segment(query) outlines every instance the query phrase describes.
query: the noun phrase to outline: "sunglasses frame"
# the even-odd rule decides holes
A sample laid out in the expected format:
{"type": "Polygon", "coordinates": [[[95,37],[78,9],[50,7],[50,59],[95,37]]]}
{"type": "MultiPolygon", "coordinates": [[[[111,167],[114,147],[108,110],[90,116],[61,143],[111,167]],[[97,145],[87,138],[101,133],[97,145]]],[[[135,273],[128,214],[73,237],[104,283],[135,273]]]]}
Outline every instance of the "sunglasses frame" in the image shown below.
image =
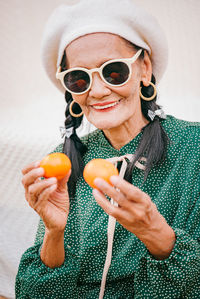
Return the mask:
{"type": "Polygon", "coordinates": [[[132,69],[131,67],[132,65],[137,59],[140,55],[143,49],[141,49],[136,52],[133,57],[124,59],[116,59],[108,60],[108,61],[104,63],[98,68],[89,69],[80,67],[71,68],[62,72],[61,71],[61,66],[57,69],[56,76],[56,78],[60,80],[63,86],[69,93],[76,94],[80,95],[85,93],[91,88],[92,82],[92,75],[94,72],[98,72],[102,80],[108,85],[112,87],[120,87],[127,83],[129,80],[132,74],[132,69]],[[126,64],[128,66],[129,70],[129,75],[126,81],[120,84],[112,84],[105,80],[105,79],[103,76],[103,68],[109,64],[115,62],[122,62],[126,64]],[[87,73],[90,79],[90,82],[88,88],[82,92],[73,92],[69,90],[66,86],[64,82],[64,76],[68,73],[72,71],[76,71],[78,70],[83,71],[87,73]]]}

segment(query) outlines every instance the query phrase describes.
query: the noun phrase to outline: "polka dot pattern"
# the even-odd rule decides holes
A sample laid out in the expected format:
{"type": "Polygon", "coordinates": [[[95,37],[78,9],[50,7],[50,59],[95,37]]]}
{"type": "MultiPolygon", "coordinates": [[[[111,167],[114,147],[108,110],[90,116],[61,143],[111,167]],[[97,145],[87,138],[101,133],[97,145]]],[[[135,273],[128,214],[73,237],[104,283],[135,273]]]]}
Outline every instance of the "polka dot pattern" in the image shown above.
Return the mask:
{"type": "MultiPolygon", "coordinates": [[[[150,172],[146,181],[143,181],[144,177],[143,171],[136,168],[133,170],[132,183],[148,194],[168,223],[174,229],[176,236],[176,243],[169,257],[161,261],[154,258],[140,240],[117,222],[113,246],[113,253],[111,265],[108,273],[104,297],[105,299],[146,298],[177,298],[200,299],[200,293],[200,163],[200,124],[179,120],[169,115],[166,120],[162,120],[162,124],[170,139],[166,160],[161,164],[154,167],[150,172]]],[[[97,204],[92,194],[92,190],[85,182],[81,177],[77,182],[75,198],[71,199],[70,212],[65,232],[65,242],[66,258],[64,264],[60,267],[53,269],[48,268],[41,262],[39,254],[44,234],[44,225],[40,220],[35,245],[27,250],[22,257],[16,281],[16,298],[35,298],[39,299],[60,298],[81,298],[94,299],[98,298],[107,248],[107,230],[108,216],[97,204]]],[[[106,139],[101,131],[97,130],[81,139],[87,145],[88,150],[84,157],[85,163],[95,158],[106,158],[134,153],[138,145],[142,132],[119,150],[114,149],[106,139]]],[[[55,151],[62,151],[62,144],[55,151]]]]}

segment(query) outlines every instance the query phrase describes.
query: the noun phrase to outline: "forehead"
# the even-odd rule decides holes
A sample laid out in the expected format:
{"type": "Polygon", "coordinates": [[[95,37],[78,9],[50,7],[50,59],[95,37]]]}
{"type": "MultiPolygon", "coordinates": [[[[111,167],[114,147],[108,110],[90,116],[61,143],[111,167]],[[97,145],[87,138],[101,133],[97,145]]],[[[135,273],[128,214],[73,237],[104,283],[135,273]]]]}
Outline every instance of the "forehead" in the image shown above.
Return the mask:
{"type": "Polygon", "coordinates": [[[67,60],[69,66],[85,66],[90,64],[103,62],[110,59],[128,57],[134,53],[134,49],[129,45],[126,40],[119,36],[114,34],[108,33],[92,33],[78,38],[70,43],[66,48],[66,52],[67,60]]]}

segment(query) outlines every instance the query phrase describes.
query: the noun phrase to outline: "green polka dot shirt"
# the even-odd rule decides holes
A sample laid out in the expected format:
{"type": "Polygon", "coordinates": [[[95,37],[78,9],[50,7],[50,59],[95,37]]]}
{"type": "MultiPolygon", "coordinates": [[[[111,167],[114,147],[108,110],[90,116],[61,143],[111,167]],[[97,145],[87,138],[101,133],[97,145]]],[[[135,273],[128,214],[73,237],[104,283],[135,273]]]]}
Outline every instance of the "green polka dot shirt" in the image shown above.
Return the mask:
{"type": "MultiPolygon", "coordinates": [[[[176,241],[173,250],[168,258],[164,260],[156,260],[148,251],[144,244],[133,234],[125,229],[117,222],[114,236],[112,260],[107,276],[104,299],[123,299],[133,298],[137,299],[176,298],[200,299],[200,146],[200,124],[180,120],[168,115],[166,120],[162,120],[162,125],[170,139],[166,159],[163,163],[152,168],[144,183],[144,171],[134,167],[132,175],[132,183],[148,194],[168,223],[173,229],[176,235],[176,241]]],[[[71,199],[69,216],[65,231],[65,249],[66,257],[63,265],[57,268],[52,269],[44,265],[40,258],[40,250],[44,234],[44,226],[41,220],[38,229],[35,244],[23,254],[16,279],[16,298],[53,299],[79,299],[98,299],[107,249],[107,234],[108,216],[96,202],[92,194],[92,190],[81,177],[77,182],[75,198],[71,199]]],[[[83,142],[87,145],[88,150],[84,157],[85,163],[95,158],[108,158],[130,154],[135,154],[142,132],[119,150],[113,148],[100,130],[97,130],[82,138],[83,142]]],[[[54,151],[63,151],[61,145],[54,151]]]]}

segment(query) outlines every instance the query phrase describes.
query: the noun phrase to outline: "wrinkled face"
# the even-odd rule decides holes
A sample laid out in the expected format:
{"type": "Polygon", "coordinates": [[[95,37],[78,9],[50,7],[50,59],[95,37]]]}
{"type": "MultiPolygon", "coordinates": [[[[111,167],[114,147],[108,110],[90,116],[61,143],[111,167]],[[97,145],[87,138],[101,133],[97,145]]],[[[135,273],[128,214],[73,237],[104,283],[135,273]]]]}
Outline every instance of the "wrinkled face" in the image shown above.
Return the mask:
{"type": "MultiPolygon", "coordinates": [[[[102,130],[121,127],[125,123],[131,120],[136,122],[142,117],[139,93],[140,84],[142,80],[144,85],[147,85],[151,78],[151,62],[146,52],[144,59],[138,58],[132,65],[132,75],[129,81],[124,85],[119,87],[115,86],[109,86],[103,81],[98,73],[93,73],[92,76],[93,81],[90,90],[83,94],[82,95],[72,94],[73,99],[79,104],[89,122],[93,124],[96,127],[102,130]]],[[[129,45],[127,43],[124,39],[116,35],[108,33],[94,33],[79,38],[70,43],[66,48],[67,68],[82,67],[89,69],[100,67],[105,62],[112,59],[125,58],[131,58],[137,51],[129,45]]]]}

